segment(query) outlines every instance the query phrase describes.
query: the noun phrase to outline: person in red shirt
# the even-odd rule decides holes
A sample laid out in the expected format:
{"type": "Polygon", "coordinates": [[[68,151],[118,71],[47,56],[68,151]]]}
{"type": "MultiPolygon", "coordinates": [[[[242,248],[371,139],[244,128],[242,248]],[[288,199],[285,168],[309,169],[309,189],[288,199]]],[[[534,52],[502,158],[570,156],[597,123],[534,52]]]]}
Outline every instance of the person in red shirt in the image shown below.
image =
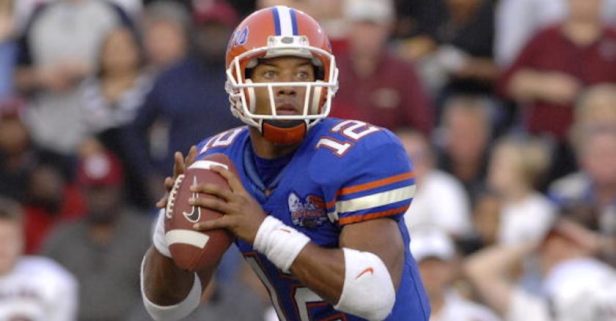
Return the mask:
{"type": "Polygon", "coordinates": [[[532,134],[550,137],[556,142],[555,155],[547,177],[548,182],[576,170],[575,158],[567,141],[567,134],[572,123],[574,103],[584,88],[595,84],[616,82],[616,29],[609,27],[602,22],[600,9],[602,0],[568,0],[569,14],[562,23],[546,28],[534,36],[525,47],[512,65],[504,72],[500,84],[501,93],[515,100],[522,106],[523,126],[532,134]]]}
{"type": "Polygon", "coordinates": [[[345,16],[350,22],[348,37],[347,50],[338,53],[336,57],[340,72],[339,77],[340,87],[333,105],[331,115],[335,117],[361,120],[393,130],[405,127],[410,127],[429,135],[433,125],[434,111],[430,101],[413,66],[397,57],[387,50],[386,42],[392,29],[394,14],[392,1],[377,1],[357,0],[350,1],[345,9],[345,16]]]}
{"type": "Polygon", "coordinates": [[[573,103],[584,88],[594,84],[616,82],[616,29],[604,25],[600,18],[601,0],[569,0],[569,15],[563,22],[540,31],[525,47],[513,64],[503,75],[501,82],[501,89],[503,93],[523,104],[524,124],[532,134],[548,134],[559,140],[564,140],[572,121],[572,111],[573,103]]]}

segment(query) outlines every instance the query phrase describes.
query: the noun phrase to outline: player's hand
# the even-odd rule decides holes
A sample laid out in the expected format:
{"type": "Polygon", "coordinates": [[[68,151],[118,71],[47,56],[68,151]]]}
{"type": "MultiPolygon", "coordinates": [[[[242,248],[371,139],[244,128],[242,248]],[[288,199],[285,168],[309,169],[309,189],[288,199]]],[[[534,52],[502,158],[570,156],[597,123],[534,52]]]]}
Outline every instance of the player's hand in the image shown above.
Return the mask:
{"type": "Polygon", "coordinates": [[[212,167],[212,170],[216,172],[225,178],[229,184],[230,190],[227,190],[217,185],[205,183],[190,187],[192,192],[208,194],[215,196],[214,198],[200,198],[192,199],[188,202],[193,205],[211,209],[225,214],[218,219],[202,222],[195,224],[195,229],[203,231],[220,228],[225,228],[231,232],[239,238],[252,244],[256,236],[258,230],[266,215],[260,205],[244,188],[239,178],[232,172],[221,167],[212,167]]]}
{"type": "Polygon", "coordinates": [[[173,187],[175,181],[177,177],[185,172],[186,168],[192,164],[195,160],[197,155],[197,148],[193,144],[185,158],[181,152],[175,152],[174,157],[173,177],[166,177],[164,180],[164,187],[166,192],[160,200],[156,203],[156,207],[161,208],[165,208],[167,204],[169,193],[173,187]]]}

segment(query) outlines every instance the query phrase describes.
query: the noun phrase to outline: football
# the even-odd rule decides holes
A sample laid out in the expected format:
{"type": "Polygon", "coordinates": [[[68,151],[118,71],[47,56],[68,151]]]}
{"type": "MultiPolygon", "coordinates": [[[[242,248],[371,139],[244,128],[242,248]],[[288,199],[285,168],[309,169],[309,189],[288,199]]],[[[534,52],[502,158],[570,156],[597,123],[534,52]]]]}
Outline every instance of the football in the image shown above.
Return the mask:
{"type": "Polygon", "coordinates": [[[211,198],[216,196],[199,193],[194,193],[189,190],[191,186],[203,183],[215,184],[229,190],[230,188],[225,178],[210,169],[214,166],[220,166],[228,169],[235,173],[238,173],[229,158],[222,154],[212,154],[191,164],[184,173],[178,176],[175,181],[167,202],[165,222],[165,237],[175,264],[179,267],[188,271],[197,271],[208,266],[217,265],[233,240],[233,235],[224,229],[204,231],[199,231],[192,229],[195,223],[216,219],[224,215],[216,211],[190,205],[187,201],[191,198],[211,198]]]}

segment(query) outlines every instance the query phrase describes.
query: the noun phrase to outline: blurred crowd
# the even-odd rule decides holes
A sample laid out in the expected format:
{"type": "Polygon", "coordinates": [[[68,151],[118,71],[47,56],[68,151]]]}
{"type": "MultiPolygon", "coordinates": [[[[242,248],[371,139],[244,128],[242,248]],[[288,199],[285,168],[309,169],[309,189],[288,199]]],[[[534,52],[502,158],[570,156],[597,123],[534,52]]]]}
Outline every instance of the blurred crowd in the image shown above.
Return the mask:
{"type": "MultiPolygon", "coordinates": [[[[164,194],[163,178],[171,173],[174,151],[184,152],[203,138],[242,124],[231,115],[225,87],[225,46],[238,21],[255,9],[283,3],[316,17],[330,37],[340,73],[340,85],[330,116],[361,120],[392,130],[399,136],[415,166],[417,194],[404,220],[411,231],[411,248],[419,265],[432,305],[432,321],[475,320],[616,321],[616,0],[79,0],[0,0],[0,320],[148,320],[140,302],[138,271],[143,254],[150,244],[155,202],[164,194]]],[[[194,320],[275,320],[267,294],[233,249],[226,255],[216,281],[206,292],[194,320]]]]}

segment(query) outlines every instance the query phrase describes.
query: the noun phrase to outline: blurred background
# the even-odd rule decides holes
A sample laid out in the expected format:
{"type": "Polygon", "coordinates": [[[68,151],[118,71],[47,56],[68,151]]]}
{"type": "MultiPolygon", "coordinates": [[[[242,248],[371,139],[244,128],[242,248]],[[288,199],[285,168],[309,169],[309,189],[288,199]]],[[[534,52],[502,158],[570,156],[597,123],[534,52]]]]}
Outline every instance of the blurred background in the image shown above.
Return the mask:
{"type": "MultiPolygon", "coordinates": [[[[0,198],[0,248],[0,320],[149,320],[139,299],[139,264],[150,243],[155,201],[164,194],[162,179],[171,173],[173,152],[184,152],[205,137],[242,124],[231,116],[224,87],[226,43],[238,22],[254,9],[283,3],[314,16],[329,35],[340,72],[340,89],[333,103],[331,116],[365,121],[395,131],[415,165],[418,192],[404,220],[411,231],[412,247],[432,303],[433,320],[616,320],[616,25],[616,0],[182,0],[0,0],[0,198]]],[[[230,250],[193,320],[277,320],[263,288],[235,250],[230,250]]]]}

